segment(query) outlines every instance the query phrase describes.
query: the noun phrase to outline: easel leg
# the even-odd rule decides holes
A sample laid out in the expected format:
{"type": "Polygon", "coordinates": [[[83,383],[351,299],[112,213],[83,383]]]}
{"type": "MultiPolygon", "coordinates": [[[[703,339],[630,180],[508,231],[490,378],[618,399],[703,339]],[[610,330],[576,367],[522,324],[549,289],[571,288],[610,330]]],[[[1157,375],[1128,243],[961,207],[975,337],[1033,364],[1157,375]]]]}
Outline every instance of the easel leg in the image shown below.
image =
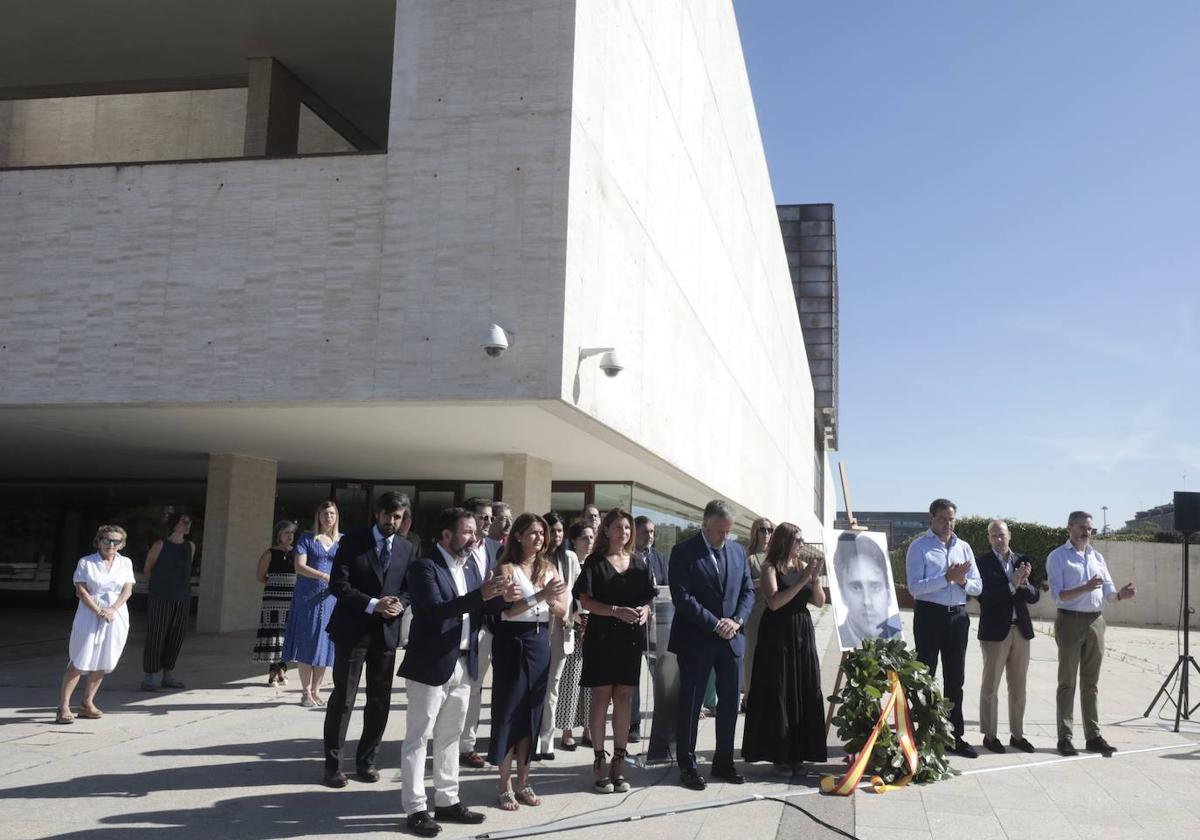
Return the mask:
{"type": "Polygon", "coordinates": [[[844,678],[844,668],[847,656],[847,652],[843,651],[841,657],[835,682],[830,697],[828,709],[825,724],[825,735],[827,741],[837,703],[835,699],[838,695],[844,678]]]}

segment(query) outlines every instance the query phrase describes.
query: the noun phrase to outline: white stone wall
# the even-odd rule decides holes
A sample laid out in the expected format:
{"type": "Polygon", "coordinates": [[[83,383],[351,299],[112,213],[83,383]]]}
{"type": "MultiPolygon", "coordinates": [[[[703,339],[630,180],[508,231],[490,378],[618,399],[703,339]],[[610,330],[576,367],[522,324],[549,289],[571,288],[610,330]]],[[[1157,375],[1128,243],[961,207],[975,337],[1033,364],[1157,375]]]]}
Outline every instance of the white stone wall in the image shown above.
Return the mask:
{"type": "Polygon", "coordinates": [[[811,384],[772,193],[732,6],[725,0],[595,0],[577,6],[563,358],[572,363],[580,346],[615,345],[631,363],[619,379],[605,380],[594,360],[583,363],[577,384],[574,363],[563,368],[563,397],[739,504],[812,530],[819,524],[813,510],[813,405],[811,384]]]}

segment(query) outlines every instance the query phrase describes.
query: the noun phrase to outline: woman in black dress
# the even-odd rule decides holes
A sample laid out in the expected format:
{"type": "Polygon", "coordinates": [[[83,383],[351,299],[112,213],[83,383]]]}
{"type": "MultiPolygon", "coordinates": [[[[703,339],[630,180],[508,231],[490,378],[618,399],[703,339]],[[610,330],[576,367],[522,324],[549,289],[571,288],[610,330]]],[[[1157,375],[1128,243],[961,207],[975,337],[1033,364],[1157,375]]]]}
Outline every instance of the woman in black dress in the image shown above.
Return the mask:
{"type": "Polygon", "coordinates": [[[622,775],[630,724],[632,692],[640,676],[643,650],[646,644],[645,625],[655,593],[649,569],[643,560],[632,556],[636,528],[632,515],[624,509],[614,507],[604,518],[595,551],[587,558],[573,592],[589,615],[583,646],[583,664],[580,685],[592,688],[590,729],[594,751],[594,790],[603,793],[628,791],[629,785],[622,775]],[[614,749],[611,765],[607,765],[605,749],[606,719],[610,701],[613,708],[612,720],[614,749]]]}
{"type": "Polygon", "coordinates": [[[269,663],[268,685],[286,685],[287,664],[282,659],[283,640],[290,606],[295,587],[294,554],[293,548],[297,526],[293,521],[281,520],[274,527],[272,546],[260,556],[256,577],[264,586],[259,626],[253,651],[253,661],[269,663]]]}
{"type": "Polygon", "coordinates": [[[523,599],[512,603],[503,611],[494,631],[493,646],[492,728],[489,743],[488,761],[499,768],[498,804],[505,811],[516,811],[520,804],[537,807],[542,802],[529,783],[530,761],[541,725],[550,667],[550,621],[562,619],[567,609],[566,586],[544,551],[547,528],[543,517],[523,512],[513,523],[504,548],[498,560],[497,575],[509,575],[520,590],[523,599]],[[514,758],[516,763],[517,783],[514,791],[511,775],[514,758]]]}
{"type": "Polygon", "coordinates": [[[808,562],[803,561],[804,544],[798,527],[790,523],[780,523],[771,535],[761,573],[760,591],[767,607],[759,628],[750,693],[747,698],[742,752],[744,761],[773,761],[778,772],[791,773],[802,761],[827,761],[820,668],[808,603],[821,608],[826,600],[819,579],[824,559],[818,555],[808,562]]]}

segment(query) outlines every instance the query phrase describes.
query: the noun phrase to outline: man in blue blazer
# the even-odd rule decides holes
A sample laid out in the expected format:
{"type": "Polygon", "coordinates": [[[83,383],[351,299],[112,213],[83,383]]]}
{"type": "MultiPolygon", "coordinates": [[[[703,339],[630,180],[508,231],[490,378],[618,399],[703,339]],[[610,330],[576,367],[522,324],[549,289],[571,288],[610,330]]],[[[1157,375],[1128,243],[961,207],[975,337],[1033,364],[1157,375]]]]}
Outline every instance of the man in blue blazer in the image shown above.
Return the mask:
{"type": "Polygon", "coordinates": [[[483,582],[473,558],[477,524],[471,512],[457,507],[442,511],[437,543],[429,554],[412,565],[407,579],[412,600],[412,618],[408,646],[398,674],[407,679],[407,727],[402,749],[402,801],[408,828],[419,836],[432,837],[441,831],[440,821],[470,824],[482,823],[485,815],[467,809],[458,798],[459,759],[458,746],[468,709],[471,683],[479,671],[478,633],[485,611],[503,611],[507,600],[520,600],[519,591],[508,579],[494,576],[483,582]],[[432,815],[426,810],[425,767],[428,743],[432,740],[435,809],[432,815]]]}
{"type": "Polygon", "coordinates": [[[325,785],[337,788],[345,787],[348,781],[340,768],[340,758],[364,665],[366,669],[366,699],[363,716],[363,731],[357,747],[357,775],[364,782],[376,782],[380,778],[374,762],[389,716],[395,654],[400,634],[400,615],[410,601],[405,585],[409,565],[415,553],[412,544],[396,534],[410,503],[407,495],[389,492],[379,496],[375,525],[347,533],[340,541],[330,573],[329,589],[338,601],[325,629],[335,644],[334,689],[328,701],[324,723],[325,785]]]}
{"type": "Polygon", "coordinates": [[[698,772],[695,753],[698,720],[709,673],[715,669],[718,700],[715,750],[711,775],[738,785],[745,781],[732,762],[745,641],[742,629],[754,603],[753,585],[744,549],[729,537],[734,523],[734,509],[724,500],[713,500],[706,506],[700,533],[672,547],[669,564],[669,583],[675,611],[667,649],[676,655],[680,681],[677,715],[676,748],[683,786],[702,791],[707,783],[698,772]]]}

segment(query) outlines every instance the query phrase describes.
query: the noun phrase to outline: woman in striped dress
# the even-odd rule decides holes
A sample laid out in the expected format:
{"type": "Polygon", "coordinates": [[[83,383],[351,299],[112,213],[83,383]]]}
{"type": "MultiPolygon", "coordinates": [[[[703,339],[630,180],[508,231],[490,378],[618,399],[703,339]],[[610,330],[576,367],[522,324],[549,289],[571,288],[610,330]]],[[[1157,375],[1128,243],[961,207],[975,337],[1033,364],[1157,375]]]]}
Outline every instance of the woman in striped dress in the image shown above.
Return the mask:
{"type": "Polygon", "coordinates": [[[293,522],[281,519],[274,527],[271,547],[258,558],[257,578],[264,586],[259,626],[253,651],[252,661],[269,663],[268,685],[285,685],[287,667],[282,658],[284,635],[296,580],[293,549],[297,525],[293,522]]]}

